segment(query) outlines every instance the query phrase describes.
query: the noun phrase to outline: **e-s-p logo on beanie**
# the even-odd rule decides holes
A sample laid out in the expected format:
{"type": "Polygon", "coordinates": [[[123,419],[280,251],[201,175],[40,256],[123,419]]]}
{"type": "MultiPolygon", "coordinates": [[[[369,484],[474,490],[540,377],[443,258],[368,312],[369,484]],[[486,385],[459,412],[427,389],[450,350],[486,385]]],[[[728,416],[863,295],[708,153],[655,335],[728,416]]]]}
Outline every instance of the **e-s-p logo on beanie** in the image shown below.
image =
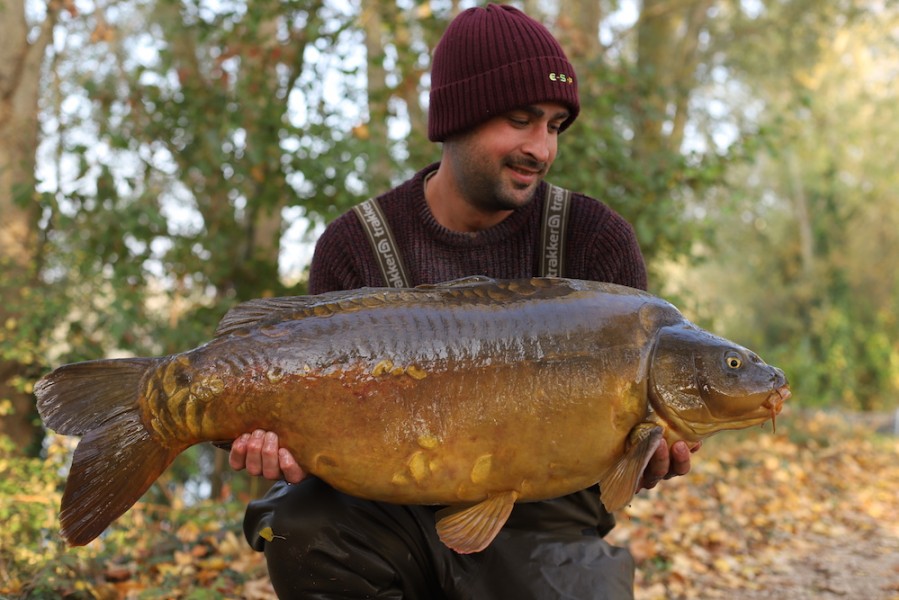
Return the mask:
{"type": "Polygon", "coordinates": [[[549,72],[549,78],[551,81],[572,84],[574,83],[574,79],[573,75],[569,75],[564,73],[549,72]]]}

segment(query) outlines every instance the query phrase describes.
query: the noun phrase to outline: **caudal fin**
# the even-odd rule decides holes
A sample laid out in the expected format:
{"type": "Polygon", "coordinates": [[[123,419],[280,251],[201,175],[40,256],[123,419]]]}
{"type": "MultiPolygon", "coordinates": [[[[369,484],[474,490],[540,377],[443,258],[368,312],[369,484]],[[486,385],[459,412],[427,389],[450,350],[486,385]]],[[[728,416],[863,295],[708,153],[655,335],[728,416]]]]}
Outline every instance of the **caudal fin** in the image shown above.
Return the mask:
{"type": "Polygon", "coordinates": [[[74,453],[62,500],[60,515],[62,535],[72,545],[84,545],[94,539],[113,521],[129,509],[173,461],[178,452],[157,443],[142,423],[139,406],[141,382],[146,372],[156,367],[160,360],[155,358],[138,358],[91,361],[66,365],[57,369],[39,381],[35,387],[38,411],[46,426],[62,434],[83,436],[74,453]]]}

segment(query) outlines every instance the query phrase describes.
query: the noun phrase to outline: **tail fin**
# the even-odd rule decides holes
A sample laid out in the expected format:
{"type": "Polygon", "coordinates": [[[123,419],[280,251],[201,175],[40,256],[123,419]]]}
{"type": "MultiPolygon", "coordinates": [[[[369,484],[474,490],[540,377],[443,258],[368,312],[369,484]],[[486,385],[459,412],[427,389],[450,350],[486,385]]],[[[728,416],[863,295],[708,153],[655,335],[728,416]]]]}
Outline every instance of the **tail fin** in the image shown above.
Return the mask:
{"type": "Polygon", "coordinates": [[[113,521],[129,509],[172,462],[180,451],[160,445],[143,425],[139,405],[141,382],[145,374],[156,367],[162,359],[150,358],[89,361],[63,366],[41,379],[35,386],[38,411],[46,426],[62,434],[83,436],[76,449],[63,496],[60,515],[62,534],[71,545],[85,545],[98,536],[113,521]]]}

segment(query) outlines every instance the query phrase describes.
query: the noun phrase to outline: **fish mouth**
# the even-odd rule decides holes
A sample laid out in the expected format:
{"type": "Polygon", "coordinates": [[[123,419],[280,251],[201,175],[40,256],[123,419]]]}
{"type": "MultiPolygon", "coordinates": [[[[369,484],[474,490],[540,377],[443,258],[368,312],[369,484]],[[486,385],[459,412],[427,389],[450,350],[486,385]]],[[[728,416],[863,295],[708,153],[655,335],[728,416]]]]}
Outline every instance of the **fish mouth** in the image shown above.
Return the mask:
{"type": "Polygon", "coordinates": [[[762,408],[769,410],[772,423],[773,432],[776,432],[776,417],[782,410],[784,403],[793,395],[786,384],[772,391],[762,404],[762,408]]]}

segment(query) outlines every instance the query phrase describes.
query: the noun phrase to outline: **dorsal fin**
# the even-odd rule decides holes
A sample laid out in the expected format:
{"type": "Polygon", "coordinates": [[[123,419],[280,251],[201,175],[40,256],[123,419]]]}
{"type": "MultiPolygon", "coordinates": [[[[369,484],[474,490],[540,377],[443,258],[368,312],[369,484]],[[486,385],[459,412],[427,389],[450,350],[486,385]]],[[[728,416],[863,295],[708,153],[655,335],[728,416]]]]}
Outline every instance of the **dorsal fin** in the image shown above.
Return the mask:
{"type": "Polygon", "coordinates": [[[541,278],[510,280],[498,280],[483,276],[472,276],[440,283],[423,285],[413,288],[366,287],[353,290],[331,292],[317,295],[254,299],[240,304],[229,310],[221,320],[215,332],[215,337],[220,337],[248,327],[269,323],[300,319],[315,316],[325,316],[339,312],[350,312],[367,308],[403,303],[438,301],[444,304],[499,304],[538,298],[547,298],[563,296],[578,290],[581,282],[558,278],[541,278]]]}
{"type": "Polygon", "coordinates": [[[253,299],[234,306],[223,317],[217,327],[215,337],[227,335],[237,330],[258,325],[265,322],[273,322],[304,318],[309,316],[329,314],[341,310],[352,310],[353,306],[360,307],[367,306],[379,302],[377,292],[388,292],[386,288],[360,288],[353,290],[331,292],[317,295],[301,296],[293,296],[253,299]]]}

